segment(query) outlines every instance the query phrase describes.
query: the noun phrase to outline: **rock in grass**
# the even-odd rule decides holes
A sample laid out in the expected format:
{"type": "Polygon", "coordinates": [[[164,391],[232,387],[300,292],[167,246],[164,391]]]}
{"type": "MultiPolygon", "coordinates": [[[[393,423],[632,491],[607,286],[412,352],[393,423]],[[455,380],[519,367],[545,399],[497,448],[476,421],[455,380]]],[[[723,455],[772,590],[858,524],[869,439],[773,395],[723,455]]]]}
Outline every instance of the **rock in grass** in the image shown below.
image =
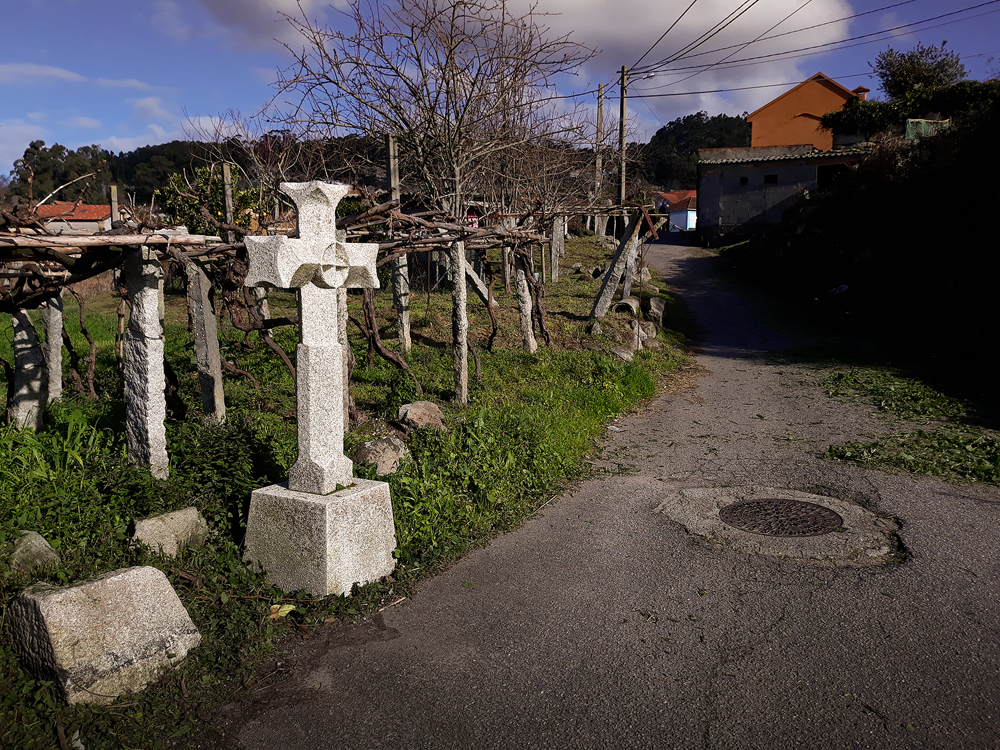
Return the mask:
{"type": "Polygon", "coordinates": [[[638,298],[630,296],[622,299],[614,305],[614,312],[621,312],[630,313],[634,316],[638,315],[640,303],[638,298]]]}
{"type": "Polygon", "coordinates": [[[53,549],[46,539],[36,532],[22,530],[19,537],[14,543],[11,558],[11,569],[23,572],[47,565],[58,565],[61,559],[57,552],[53,549]]]}
{"type": "Polygon", "coordinates": [[[173,557],[184,547],[199,547],[205,544],[208,534],[207,523],[195,507],[189,507],[184,509],[144,519],[134,520],[132,538],[133,543],[141,543],[150,547],[154,552],[173,557]]]}
{"type": "Polygon", "coordinates": [[[385,439],[363,442],[355,451],[352,458],[355,464],[371,463],[375,465],[377,475],[382,476],[395,473],[409,454],[407,447],[403,441],[395,437],[385,439]]]}
{"type": "Polygon", "coordinates": [[[643,305],[646,318],[650,321],[661,327],[663,326],[663,318],[665,310],[665,300],[659,297],[643,298],[643,305]]]}
{"type": "Polygon", "coordinates": [[[443,421],[443,416],[438,406],[432,402],[426,401],[417,401],[400,407],[398,413],[398,420],[409,429],[416,429],[427,427],[443,430],[447,429],[443,421]]]}
{"type": "Polygon", "coordinates": [[[63,700],[70,704],[85,703],[110,704],[121,694],[140,691],[159,676],[162,670],[176,665],[200,642],[201,636],[164,574],[158,569],[146,566],[121,569],[87,582],[63,588],[39,583],[22,592],[8,607],[7,619],[14,647],[24,668],[36,678],[53,681],[63,700]]]}
{"type": "Polygon", "coordinates": [[[630,362],[633,361],[634,353],[631,349],[623,347],[613,347],[608,350],[614,355],[626,362],[630,362]]]}

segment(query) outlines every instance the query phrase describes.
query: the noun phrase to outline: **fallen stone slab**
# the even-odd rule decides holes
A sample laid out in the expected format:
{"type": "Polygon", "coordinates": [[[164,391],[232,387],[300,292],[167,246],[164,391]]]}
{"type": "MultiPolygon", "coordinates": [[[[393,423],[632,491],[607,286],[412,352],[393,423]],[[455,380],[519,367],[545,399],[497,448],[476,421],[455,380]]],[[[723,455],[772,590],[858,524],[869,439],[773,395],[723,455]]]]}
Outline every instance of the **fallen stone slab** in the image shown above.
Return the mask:
{"type": "Polygon", "coordinates": [[[355,464],[374,464],[378,475],[383,476],[394,473],[399,469],[402,463],[409,455],[409,451],[404,442],[395,436],[390,438],[363,442],[355,451],[351,458],[355,464]]]}
{"type": "Polygon", "coordinates": [[[145,566],[117,570],[93,580],[67,587],[38,583],[23,592],[9,605],[7,619],[14,646],[25,669],[36,678],[54,681],[62,700],[70,704],[86,703],[111,704],[122,694],[141,691],[165,669],[175,666],[201,641],[201,636],[165,575],[156,568],[145,566]]]}
{"type": "Polygon", "coordinates": [[[435,403],[427,401],[417,401],[400,407],[398,411],[398,420],[409,429],[417,429],[427,427],[443,430],[447,429],[443,419],[443,414],[435,403]]]}
{"type": "Polygon", "coordinates": [[[669,492],[656,510],[715,548],[752,554],[829,564],[838,567],[861,567],[887,564],[898,560],[897,524],[893,519],[875,514],[860,505],[846,500],[789,489],[757,486],[688,488],[669,492]]]}
{"type": "Polygon", "coordinates": [[[48,565],[58,565],[61,560],[59,555],[44,537],[36,532],[22,530],[18,539],[14,542],[11,557],[11,569],[23,572],[48,565]]]}
{"type": "Polygon", "coordinates": [[[204,545],[208,535],[207,523],[195,507],[188,508],[144,519],[134,521],[132,533],[132,542],[145,544],[158,554],[174,557],[185,547],[199,547],[204,545]]]}

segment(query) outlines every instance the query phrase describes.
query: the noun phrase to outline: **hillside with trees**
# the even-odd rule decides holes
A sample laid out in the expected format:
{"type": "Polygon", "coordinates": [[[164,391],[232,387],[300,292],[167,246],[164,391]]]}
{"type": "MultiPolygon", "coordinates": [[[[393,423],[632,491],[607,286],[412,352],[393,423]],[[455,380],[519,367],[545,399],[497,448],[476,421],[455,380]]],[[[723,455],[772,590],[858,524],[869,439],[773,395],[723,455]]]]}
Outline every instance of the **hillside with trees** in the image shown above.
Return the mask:
{"type": "Polygon", "coordinates": [[[739,116],[720,114],[710,117],[706,111],[700,111],[674,120],[658,130],[645,148],[642,158],[642,169],[648,180],[666,190],[683,189],[693,189],[697,187],[697,171],[698,149],[728,147],[748,147],[751,141],[751,128],[746,119],[746,113],[739,116]]]}

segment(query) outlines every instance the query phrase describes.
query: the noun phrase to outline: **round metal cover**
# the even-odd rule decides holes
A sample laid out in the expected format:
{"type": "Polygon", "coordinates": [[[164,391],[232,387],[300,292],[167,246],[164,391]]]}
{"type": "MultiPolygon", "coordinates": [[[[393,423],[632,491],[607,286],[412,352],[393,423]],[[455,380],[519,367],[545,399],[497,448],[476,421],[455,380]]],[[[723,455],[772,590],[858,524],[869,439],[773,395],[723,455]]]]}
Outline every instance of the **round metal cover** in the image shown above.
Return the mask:
{"type": "Polygon", "coordinates": [[[780,537],[795,537],[818,536],[833,532],[842,527],[843,520],[835,511],[820,505],[803,501],[784,499],[756,499],[738,502],[720,509],[718,518],[728,525],[750,533],[780,537]]]}

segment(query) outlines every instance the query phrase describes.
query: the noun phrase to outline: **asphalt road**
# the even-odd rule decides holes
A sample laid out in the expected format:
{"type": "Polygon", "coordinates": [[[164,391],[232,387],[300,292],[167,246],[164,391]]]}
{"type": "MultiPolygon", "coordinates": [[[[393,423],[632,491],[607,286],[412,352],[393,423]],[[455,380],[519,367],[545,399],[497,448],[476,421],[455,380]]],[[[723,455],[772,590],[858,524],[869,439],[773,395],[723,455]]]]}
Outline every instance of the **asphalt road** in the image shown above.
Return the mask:
{"type": "Polygon", "coordinates": [[[217,721],[225,746],[243,750],[363,748],[1000,748],[1000,599],[998,595],[1000,490],[875,472],[822,460],[818,455],[830,444],[899,428],[871,414],[870,407],[827,399],[807,366],[770,360],[765,354],[810,340],[767,316],[767,304],[718,277],[716,261],[695,248],[657,244],[648,259],[689,302],[706,331],[698,361],[706,370],[693,389],[655,399],[643,412],[618,420],[619,432],[609,432],[599,464],[612,472],[574,487],[519,530],[499,539],[423,585],[414,597],[357,626],[332,628],[283,656],[282,672],[252,701],[227,707],[217,721]],[[862,569],[818,565],[720,550],[695,539],[655,509],[668,489],[751,484],[836,495],[898,519],[909,558],[900,564],[862,569]]]}

